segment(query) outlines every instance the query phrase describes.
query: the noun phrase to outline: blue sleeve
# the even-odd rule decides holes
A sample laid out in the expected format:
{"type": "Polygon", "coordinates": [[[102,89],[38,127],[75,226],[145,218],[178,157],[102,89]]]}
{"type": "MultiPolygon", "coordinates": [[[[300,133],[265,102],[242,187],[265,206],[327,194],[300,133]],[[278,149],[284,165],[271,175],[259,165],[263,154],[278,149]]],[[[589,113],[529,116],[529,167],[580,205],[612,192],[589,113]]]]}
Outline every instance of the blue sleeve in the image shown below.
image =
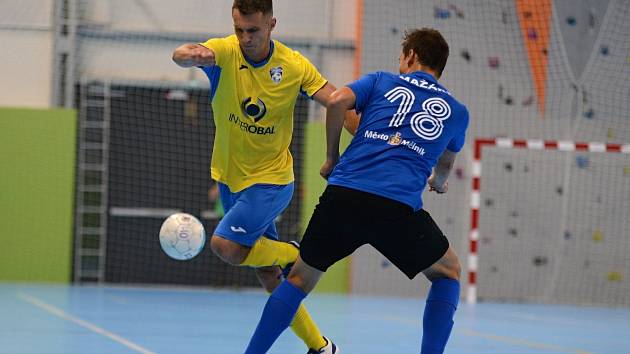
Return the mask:
{"type": "Polygon", "coordinates": [[[212,66],[200,67],[200,69],[204,71],[204,72],[207,76],[210,82],[210,90],[211,88],[210,97],[210,101],[212,101],[217,90],[221,73],[221,69],[218,65],[214,65],[212,66]]]}
{"type": "Polygon", "coordinates": [[[464,106],[462,112],[460,113],[461,119],[461,126],[460,128],[453,138],[452,138],[447,146],[447,148],[449,151],[457,153],[462,149],[465,143],[465,138],[466,132],[468,125],[469,119],[469,115],[467,110],[464,106]]]}
{"type": "Polygon", "coordinates": [[[354,93],[356,97],[355,110],[357,113],[361,113],[369,101],[369,97],[374,86],[379,76],[379,72],[374,72],[366,75],[354,82],[347,85],[354,93]]]}

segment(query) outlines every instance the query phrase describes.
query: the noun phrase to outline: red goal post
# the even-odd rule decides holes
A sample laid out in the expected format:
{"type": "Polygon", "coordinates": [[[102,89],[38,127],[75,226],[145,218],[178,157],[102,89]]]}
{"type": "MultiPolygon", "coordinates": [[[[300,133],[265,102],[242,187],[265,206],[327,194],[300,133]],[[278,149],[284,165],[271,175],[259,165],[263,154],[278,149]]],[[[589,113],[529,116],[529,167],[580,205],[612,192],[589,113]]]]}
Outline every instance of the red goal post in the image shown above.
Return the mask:
{"type": "Polygon", "coordinates": [[[562,140],[513,139],[511,138],[477,138],[474,143],[473,157],[472,162],[472,180],[470,200],[470,229],[468,238],[469,244],[469,249],[467,262],[468,266],[468,284],[466,297],[467,303],[477,303],[477,297],[478,244],[479,240],[479,211],[481,199],[482,154],[484,147],[491,147],[517,149],[540,150],[552,150],[570,152],[578,151],[589,152],[600,152],[630,154],[630,144],[612,144],[597,142],[578,142],[562,140]]]}

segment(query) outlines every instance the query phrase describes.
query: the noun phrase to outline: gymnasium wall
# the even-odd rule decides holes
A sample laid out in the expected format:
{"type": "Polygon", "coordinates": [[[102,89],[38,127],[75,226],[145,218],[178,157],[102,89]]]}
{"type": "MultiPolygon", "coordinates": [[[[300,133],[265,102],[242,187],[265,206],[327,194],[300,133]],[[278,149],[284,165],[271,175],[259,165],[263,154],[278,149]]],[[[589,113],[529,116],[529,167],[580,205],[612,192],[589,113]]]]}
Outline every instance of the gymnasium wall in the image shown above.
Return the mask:
{"type": "MultiPolygon", "coordinates": [[[[441,81],[469,109],[471,121],[467,137],[468,147],[459,155],[446,195],[424,194],[425,205],[445,232],[462,261],[464,285],[467,280],[469,242],[471,154],[474,139],[480,137],[500,137],[597,142],[622,144],[630,142],[630,85],[627,79],[630,75],[630,21],[630,6],[624,1],[453,1],[399,1],[393,7],[376,0],[365,0],[364,7],[361,71],[396,70],[401,37],[406,28],[427,26],[439,29],[450,44],[451,54],[441,81]]],[[[481,184],[478,273],[479,297],[487,299],[530,301],[618,304],[630,304],[630,259],[626,256],[630,250],[630,225],[621,214],[630,215],[630,160],[627,154],[616,156],[572,153],[496,151],[492,149],[484,155],[481,184]]],[[[384,258],[371,249],[360,249],[352,261],[351,287],[355,292],[400,295],[424,295],[429,283],[421,277],[410,282],[384,258]]]]}
{"type": "Polygon", "coordinates": [[[42,110],[11,108],[0,108],[0,165],[0,223],[2,227],[0,234],[0,281],[27,281],[66,282],[70,280],[72,249],[72,226],[74,181],[76,114],[74,110],[42,110]]]}
{"type": "MultiPolygon", "coordinates": [[[[208,81],[200,69],[183,70],[171,62],[171,54],[174,48],[186,42],[200,42],[212,37],[225,36],[233,33],[231,10],[232,1],[214,0],[190,0],[179,2],[160,0],[142,2],[119,0],[105,1],[73,0],[68,3],[76,3],[80,27],[76,43],[76,79],[93,78],[120,81],[170,82],[175,83],[186,82],[191,86],[205,87],[208,81]]],[[[53,88],[59,83],[53,82],[53,67],[59,64],[54,61],[54,0],[26,0],[17,2],[0,2],[0,40],[6,49],[0,57],[0,74],[4,81],[0,89],[0,106],[46,107],[52,105],[53,88]]],[[[272,36],[285,42],[311,59],[330,80],[339,85],[352,79],[353,72],[356,2],[327,0],[318,2],[300,1],[274,1],[274,15],[279,19],[272,36]]]]}
{"type": "Polygon", "coordinates": [[[25,0],[17,2],[4,1],[0,3],[0,42],[4,48],[0,57],[0,76],[2,80],[0,87],[0,106],[38,107],[43,108],[50,106],[52,83],[53,40],[52,27],[52,10],[53,0],[25,0]]]}

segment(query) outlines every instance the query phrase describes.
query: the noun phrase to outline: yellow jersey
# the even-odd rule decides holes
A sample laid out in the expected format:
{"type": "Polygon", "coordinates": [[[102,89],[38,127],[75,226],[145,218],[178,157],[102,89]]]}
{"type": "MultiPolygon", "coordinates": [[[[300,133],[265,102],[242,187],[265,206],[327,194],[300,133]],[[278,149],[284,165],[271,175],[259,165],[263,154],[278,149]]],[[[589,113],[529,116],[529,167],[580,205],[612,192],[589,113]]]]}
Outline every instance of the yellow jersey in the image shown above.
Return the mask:
{"type": "Polygon", "coordinates": [[[216,129],[211,164],[211,175],[213,179],[227,185],[232,192],[238,192],[254,184],[261,183],[284,185],[294,181],[293,160],[289,150],[293,131],[293,113],[298,94],[302,93],[310,97],[323,87],[327,82],[309,60],[296,51],[275,40],[271,42],[270,54],[264,61],[257,63],[252,62],[242,54],[236,35],[212,39],[200,44],[214,51],[216,65],[202,68],[210,80],[211,93],[211,102],[216,129]]]}

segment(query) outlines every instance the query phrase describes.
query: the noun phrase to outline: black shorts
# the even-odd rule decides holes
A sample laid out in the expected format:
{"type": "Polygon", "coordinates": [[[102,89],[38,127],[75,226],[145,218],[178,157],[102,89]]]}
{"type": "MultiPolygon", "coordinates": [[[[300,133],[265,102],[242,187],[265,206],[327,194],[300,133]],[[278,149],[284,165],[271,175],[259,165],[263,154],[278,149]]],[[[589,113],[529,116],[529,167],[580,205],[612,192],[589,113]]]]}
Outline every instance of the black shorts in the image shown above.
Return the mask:
{"type": "Polygon", "coordinates": [[[365,244],[370,244],[411,279],[440,259],[446,252],[449,246],[447,239],[428,213],[422,209],[415,212],[410,206],[381,196],[335,185],[328,185],[319,200],[301,243],[300,256],[307,264],[321,271],[326,271],[331,265],[353,253],[356,249],[365,244]]]}

